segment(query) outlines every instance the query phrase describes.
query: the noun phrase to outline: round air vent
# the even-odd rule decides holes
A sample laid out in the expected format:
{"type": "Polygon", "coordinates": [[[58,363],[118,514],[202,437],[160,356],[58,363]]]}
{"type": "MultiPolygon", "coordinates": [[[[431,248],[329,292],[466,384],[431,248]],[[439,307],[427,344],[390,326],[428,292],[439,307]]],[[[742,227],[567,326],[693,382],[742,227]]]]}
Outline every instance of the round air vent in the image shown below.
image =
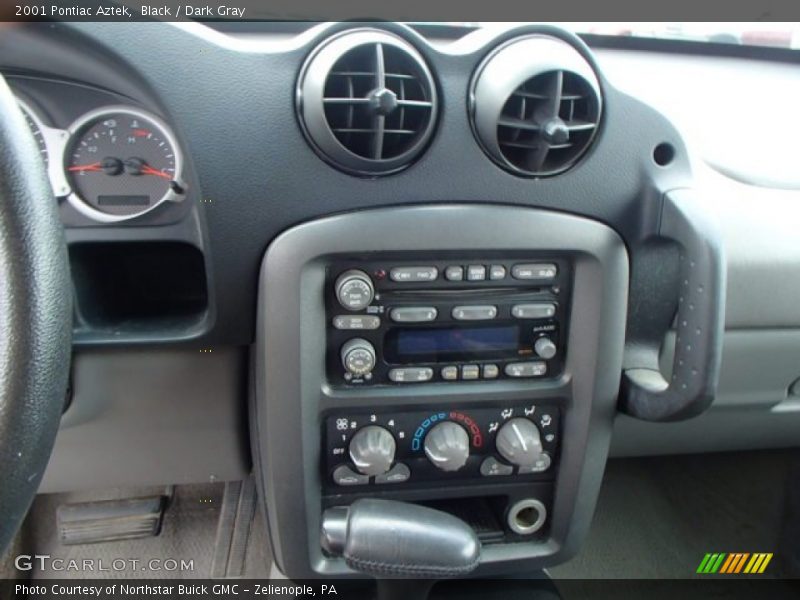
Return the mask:
{"type": "Polygon", "coordinates": [[[485,59],[476,73],[470,91],[470,110],[474,132],[487,154],[501,166],[518,175],[541,177],[562,173],[574,165],[590,146],[598,128],[602,107],[599,82],[590,65],[573,46],[560,39],[541,34],[513,40],[499,48],[485,59]]]}
{"type": "Polygon", "coordinates": [[[388,32],[374,29],[358,29],[345,32],[326,41],[309,57],[300,75],[297,92],[298,114],[307,138],[319,153],[332,164],[351,173],[366,175],[388,174],[404,168],[418,156],[432,135],[436,118],[436,90],[432,76],[421,55],[406,41],[388,32]]]}

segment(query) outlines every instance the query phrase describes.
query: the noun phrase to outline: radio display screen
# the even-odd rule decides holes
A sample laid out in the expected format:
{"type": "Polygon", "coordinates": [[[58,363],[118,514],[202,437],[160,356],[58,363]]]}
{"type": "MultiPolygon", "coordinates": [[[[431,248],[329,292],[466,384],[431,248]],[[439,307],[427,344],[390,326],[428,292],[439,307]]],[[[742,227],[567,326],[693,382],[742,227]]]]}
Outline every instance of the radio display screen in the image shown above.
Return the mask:
{"type": "Polygon", "coordinates": [[[386,343],[387,357],[391,362],[401,363],[416,362],[432,362],[440,360],[455,360],[490,359],[516,355],[520,346],[520,327],[515,325],[487,327],[415,328],[398,328],[388,331],[386,343]]]}

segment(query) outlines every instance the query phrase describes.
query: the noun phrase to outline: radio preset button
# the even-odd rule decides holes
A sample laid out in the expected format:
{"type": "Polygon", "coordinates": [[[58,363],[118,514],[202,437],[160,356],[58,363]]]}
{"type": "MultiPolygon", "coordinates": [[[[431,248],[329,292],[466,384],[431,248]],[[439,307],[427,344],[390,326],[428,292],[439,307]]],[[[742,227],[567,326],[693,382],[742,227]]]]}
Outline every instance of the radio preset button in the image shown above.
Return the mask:
{"type": "Polygon", "coordinates": [[[473,306],[457,306],[452,309],[452,319],[465,321],[480,320],[489,320],[494,319],[497,315],[497,307],[490,305],[477,305],[473,306]]]}
{"type": "Polygon", "coordinates": [[[434,321],[439,313],[435,307],[399,307],[391,309],[390,316],[392,321],[400,323],[413,323],[434,321]]]}
{"type": "Polygon", "coordinates": [[[408,480],[411,474],[409,467],[402,463],[398,463],[388,471],[375,477],[375,484],[402,483],[408,480]]]}
{"type": "Polygon", "coordinates": [[[512,277],[519,280],[548,281],[554,279],[557,274],[557,266],[552,263],[526,263],[524,264],[517,264],[513,266],[511,271],[512,277]]]}
{"type": "Polygon", "coordinates": [[[488,364],[483,366],[483,379],[494,379],[498,377],[499,373],[499,367],[495,364],[488,364]]]}
{"type": "Polygon", "coordinates": [[[402,383],[427,382],[433,377],[433,369],[425,367],[409,367],[407,368],[394,368],[389,371],[389,379],[394,382],[402,383]]]}
{"type": "Polygon", "coordinates": [[[332,476],[334,483],[341,486],[364,485],[369,484],[369,476],[360,474],[355,472],[347,465],[341,465],[335,469],[332,476]]]}
{"type": "Polygon", "coordinates": [[[437,280],[438,275],[438,268],[430,266],[414,266],[410,267],[395,267],[390,270],[390,278],[396,282],[425,282],[437,280]]]}
{"type": "Polygon", "coordinates": [[[530,304],[518,304],[513,306],[511,310],[512,316],[519,319],[541,319],[554,317],[556,313],[556,306],[552,303],[532,303],[530,304]]]}
{"type": "Polygon", "coordinates": [[[506,276],[506,268],[502,265],[491,265],[489,271],[489,279],[495,281],[504,279],[506,276]]]}
{"type": "Polygon", "coordinates": [[[441,368],[441,375],[442,379],[447,380],[458,380],[458,367],[453,365],[452,365],[441,368]]]}
{"type": "Polygon", "coordinates": [[[500,476],[511,475],[513,472],[513,467],[502,463],[495,458],[491,456],[485,459],[481,464],[480,469],[481,476],[500,476]]]}
{"type": "Polygon", "coordinates": [[[380,325],[380,318],[376,316],[358,315],[340,315],[333,318],[333,327],[339,330],[372,330],[377,329],[380,325]]]}
{"type": "Polygon", "coordinates": [[[467,279],[470,281],[482,281],[486,279],[486,267],[483,265],[469,265],[467,269],[467,279]]]}
{"type": "Polygon", "coordinates": [[[475,380],[479,378],[479,365],[464,365],[461,369],[461,376],[463,380],[475,380]]]}
{"type": "Polygon", "coordinates": [[[519,378],[535,377],[544,375],[546,372],[546,363],[542,362],[526,362],[522,363],[513,363],[506,365],[504,370],[506,375],[510,377],[519,378]]]}
{"type": "Polygon", "coordinates": [[[464,271],[463,267],[459,266],[448,266],[445,271],[445,278],[449,281],[462,281],[464,278],[464,271]]]}

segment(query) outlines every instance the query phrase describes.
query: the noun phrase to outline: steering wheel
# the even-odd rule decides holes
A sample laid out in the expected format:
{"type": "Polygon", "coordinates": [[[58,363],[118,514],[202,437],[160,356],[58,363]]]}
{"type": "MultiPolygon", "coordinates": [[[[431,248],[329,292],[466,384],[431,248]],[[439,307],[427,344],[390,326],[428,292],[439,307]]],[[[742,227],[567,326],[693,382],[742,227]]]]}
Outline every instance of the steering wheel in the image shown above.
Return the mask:
{"type": "Polygon", "coordinates": [[[69,373],[72,322],[71,289],[66,245],[57,207],[37,147],[14,98],[4,79],[0,75],[0,556],[16,533],[34,497],[51,453],[63,408],[69,373]]]}

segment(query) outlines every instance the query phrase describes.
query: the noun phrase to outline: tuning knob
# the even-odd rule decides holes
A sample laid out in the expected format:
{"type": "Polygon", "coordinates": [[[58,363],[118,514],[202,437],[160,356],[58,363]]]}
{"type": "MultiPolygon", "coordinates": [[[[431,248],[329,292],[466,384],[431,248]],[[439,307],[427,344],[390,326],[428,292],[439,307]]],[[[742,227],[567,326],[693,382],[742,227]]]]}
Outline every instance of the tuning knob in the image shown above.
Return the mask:
{"type": "Polygon", "coordinates": [[[396,445],[393,435],[386,429],[380,426],[370,425],[359,430],[353,437],[349,445],[350,458],[360,473],[365,475],[374,476],[381,475],[390,469],[394,460],[396,445]]]}
{"type": "Polygon", "coordinates": [[[341,306],[347,310],[356,311],[366,308],[372,301],[374,297],[374,288],[370,277],[362,271],[353,269],[346,271],[339,276],[335,283],[335,292],[337,299],[341,306]]]}
{"type": "Polygon", "coordinates": [[[364,339],[360,338],[355,338],[346,342],[341,349],[341,357],[343,365],[348,372],[353,375],[359,377],[369,374],[374,368],[376,360],[375,350],[371,343],[364,339]]]}
{"type": "Polygon", "coordinates": [[[551,359],[557,354],[557,348],[554,342],[549,337],[539,337],[534,343],[534,350],[539,357],[547,360],[551,359]]]}
{"type": "Polygon", "coordinates": [[[513,418],[505,423],[497,433],[496,442],[497,449],[501,456],[511,463],[523,467],[533,467],[542,456],[543,450],[539,431],[535,424],[524,418],[513,418]]]}
{"type": "Polygon", "coordinates": [[[469,436],[463,427],[454,422],[446,421],[433,427],[425,438],[424,449],[429,460],[438,468],[444,471],[456,471],[465,465],[469,455],[469,436]]]}

